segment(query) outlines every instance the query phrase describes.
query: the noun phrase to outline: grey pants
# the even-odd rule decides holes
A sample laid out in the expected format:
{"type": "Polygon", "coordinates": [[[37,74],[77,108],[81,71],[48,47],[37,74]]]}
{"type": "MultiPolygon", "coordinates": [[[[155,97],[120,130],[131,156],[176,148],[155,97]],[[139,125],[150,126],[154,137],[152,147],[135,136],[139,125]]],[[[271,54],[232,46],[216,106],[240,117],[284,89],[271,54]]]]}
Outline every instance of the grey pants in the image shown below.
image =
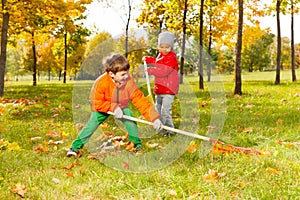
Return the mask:
{"type": "Polygon", "coordinates": [[[163,125],[174,128],[174,126],[171,114],[171,110],[175,95],[164,94],[160,94],[155,96],[156,101],[155,108],[156,106],[156,110],[160,115],[160,120],[162,121],[163,125]]]}

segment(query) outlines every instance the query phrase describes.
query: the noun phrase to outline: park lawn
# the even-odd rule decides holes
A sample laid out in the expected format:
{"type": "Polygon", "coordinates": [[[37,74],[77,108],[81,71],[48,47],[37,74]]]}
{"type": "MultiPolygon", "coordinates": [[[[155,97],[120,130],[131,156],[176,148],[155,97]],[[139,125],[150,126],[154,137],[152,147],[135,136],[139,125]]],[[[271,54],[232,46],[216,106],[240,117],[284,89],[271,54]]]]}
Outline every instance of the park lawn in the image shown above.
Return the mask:
{"type": "MultiPolygon", "coordinates": [[[[97,159],[91,156],[87,148],[83,148],[83,155],[79,158],[66,158],[66,150],[78,134],[77,125],[73,118],[73,113],[76,109],[72,103],[72,94],[74,83],[62,84],[47,82],[43,82],[34,87],[27,83],[6,83],[5,94],[0,103],[0,199],[18,199],[22,197],[26,199],[298,199],[300,192],[299,184],[300,166],[300,84],[291,82],[287,70],[283,75],[281,85],[274,85],[274,72],[251,73],[243,75],[243,96],[233,96],[234,81],[232,75],[223,76],[226,116],[219,139],[235,146],[251,148],[259,150],[263,155],[235,152],[211,151],[203,155],[202,140],[191,138],[191,146],[177,159],[160,169],[137,173],[127,172],[126,169],[132,167],[123,162],[124,170],[116,170],[104,164],[103,158],[97,159]],[[15,105],[11,104],[12,100],[16,100],[15,105]]],[[[200,116],[198,133],[205,133],[210,122],[210,116],[214,99],[206,87],[204,91],[198,91],[197,76],[185,77],[196,92],[200,116]]],[[[162,150],[173,138],[155,136],[142,142],[158,143],[162,150]]],[[[180,123],[182,112],[180,101],[176,101],[172,113],[177,116],[174,120],[176,127],[180,123]]],[[[103,128],[106,132],[122,134],[121,130],[116,127],[112,118],[109,118],[107,127],[103,128]]],[[[158,150],[148,147],[144,147],[145,154],[158,150]]]]}

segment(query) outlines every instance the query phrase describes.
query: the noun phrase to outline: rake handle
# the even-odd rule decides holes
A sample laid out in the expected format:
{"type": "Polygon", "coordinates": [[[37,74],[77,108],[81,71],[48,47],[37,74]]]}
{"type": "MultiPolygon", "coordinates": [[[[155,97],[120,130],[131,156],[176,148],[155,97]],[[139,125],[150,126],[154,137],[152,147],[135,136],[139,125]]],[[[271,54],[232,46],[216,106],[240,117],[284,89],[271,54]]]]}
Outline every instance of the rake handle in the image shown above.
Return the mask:
{"type": "MultiPolygon", "coordinates": [[[[174,132],[191,137],[199,139],[210,142],[217,142],[217,140],[203,136],[189,132],[182,130],[177,129],[163,125],[161,127],[162,129],[174,132]]],[[[124,114],[122,118],[133,121],[149,125],[153,126],[154,124],[154,123],[144,120],[140,119],[125,115],[124,114]]],[[[113,115],[114,115],[114,113],[109,111],[108,114],[113,115]]]]}
{"type": "Polygon", "coordinates": [[[144,67],[146,79],[148,94],[149,95],[151,95],[151,91],[150,82],[149,75],[147,71],[147,64],[145,60],[144,62],[144,67]]]}

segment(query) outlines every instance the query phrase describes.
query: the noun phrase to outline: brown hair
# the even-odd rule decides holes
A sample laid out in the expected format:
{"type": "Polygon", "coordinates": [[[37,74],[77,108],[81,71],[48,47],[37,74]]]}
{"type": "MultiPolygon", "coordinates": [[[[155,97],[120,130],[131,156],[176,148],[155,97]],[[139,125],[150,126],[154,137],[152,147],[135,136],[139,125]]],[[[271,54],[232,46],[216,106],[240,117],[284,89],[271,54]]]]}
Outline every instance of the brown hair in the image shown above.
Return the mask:
{"type": "Polygon", "coordinates": [[[119,54],[111,54],[113,55],[108,56],[103,59],[103,64],[105,67],[105,71],[107,72],[111,72],[115,74],[118,72],[123,71],[128,71],[130,67],[130,65],[127,59],[123,56],[119,54]]]}

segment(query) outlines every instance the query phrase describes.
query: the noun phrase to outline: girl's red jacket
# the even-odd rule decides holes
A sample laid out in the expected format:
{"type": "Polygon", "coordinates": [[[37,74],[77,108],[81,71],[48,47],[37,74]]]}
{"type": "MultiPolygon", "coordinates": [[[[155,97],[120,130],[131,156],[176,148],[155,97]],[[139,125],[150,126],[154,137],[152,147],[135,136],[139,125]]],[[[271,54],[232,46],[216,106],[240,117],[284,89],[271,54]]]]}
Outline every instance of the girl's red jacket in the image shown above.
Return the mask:
{"type": "Polygon", "coordinates": [[[145,57],[145,61],[150,64],[154,66],[147,69],[149,75],[154,75],[155,79],[154,80],[155,85],[154,89],[154,93],[157,94],[178,94],[179,84],[178,65],[178,63],[175,52],[171,52],[166,55],[159,54],[157,58],[155,58],[151,56],[147,56],[145,57]]]}

